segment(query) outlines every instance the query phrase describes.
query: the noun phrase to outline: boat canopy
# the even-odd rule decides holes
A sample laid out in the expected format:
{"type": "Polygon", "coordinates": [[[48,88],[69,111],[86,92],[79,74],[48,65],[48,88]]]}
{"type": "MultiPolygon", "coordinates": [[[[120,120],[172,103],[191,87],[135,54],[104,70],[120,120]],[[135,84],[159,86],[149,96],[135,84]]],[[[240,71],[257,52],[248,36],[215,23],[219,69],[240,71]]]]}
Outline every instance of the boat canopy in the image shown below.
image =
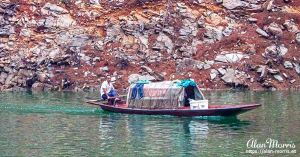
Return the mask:
{"type": "Polygon", "coordinates": [[[127,101],[128,107],[132,108],[151,109],[171,109],[180,107],[185,105],[185,101],[190,97],[187,97],[188,93],[193,93],[193,97],[189,98],[196,100],[201,100],[205,99],[202,93],[199,89],[196,83],[192,80],[178,80],[174,81],[151,82],[147,81],[139,81],[133,84],[131,84],[128,90],[127,101]]]}

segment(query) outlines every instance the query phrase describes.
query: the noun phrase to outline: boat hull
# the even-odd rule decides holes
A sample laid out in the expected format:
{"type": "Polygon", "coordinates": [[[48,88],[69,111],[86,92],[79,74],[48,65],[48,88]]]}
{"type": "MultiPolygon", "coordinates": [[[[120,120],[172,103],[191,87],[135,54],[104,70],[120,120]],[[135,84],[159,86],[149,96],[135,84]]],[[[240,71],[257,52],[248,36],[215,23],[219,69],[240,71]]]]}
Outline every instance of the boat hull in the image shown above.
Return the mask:
{"type": "Polygon", "coordinates": [[[254,104],[234,105],[210,105],[209,109],[193,110],[188,108],[168,109],[143,109],[129,108],[125,105],[119,105],[113,106],[95,102],[87,102],[91,104],[98,105],[105,111],[113,112],[118,113],[131,114],[152,115],[162,115],[183,116],[187,117],[200,116],[235,116],[237,115],[256,108],[262,105],[258,104],[254,104]]]}

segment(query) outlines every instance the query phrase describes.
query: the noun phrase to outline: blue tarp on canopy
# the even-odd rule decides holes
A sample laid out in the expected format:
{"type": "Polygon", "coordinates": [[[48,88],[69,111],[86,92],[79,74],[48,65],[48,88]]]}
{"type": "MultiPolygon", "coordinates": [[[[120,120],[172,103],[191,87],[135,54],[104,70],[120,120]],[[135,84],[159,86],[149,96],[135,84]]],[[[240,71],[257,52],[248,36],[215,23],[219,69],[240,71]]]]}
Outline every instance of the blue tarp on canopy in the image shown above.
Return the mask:
{"type": "Polygon", "coordinates": [[[186,80],[181,80],[181,82],[176,85],[180,86],[185,87],[185,88],[189,86],[191,86],[196,87],[197,85],[195,81],[188,79],[186,80]]]}

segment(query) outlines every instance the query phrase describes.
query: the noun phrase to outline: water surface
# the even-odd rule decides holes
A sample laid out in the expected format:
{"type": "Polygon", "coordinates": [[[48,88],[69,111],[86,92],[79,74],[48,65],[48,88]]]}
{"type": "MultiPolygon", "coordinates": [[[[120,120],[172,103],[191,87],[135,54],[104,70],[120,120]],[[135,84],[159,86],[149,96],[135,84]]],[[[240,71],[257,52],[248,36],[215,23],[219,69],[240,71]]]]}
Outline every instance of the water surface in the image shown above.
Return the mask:
{"type": "MultiPolygon", "coordinates": [[[[297,151],[299,152],[300,134],[300,92],[279,91],[273,92],[232,92],[216,91],[214,92],[205,92],[206,97],[214,104],[225,104],[254,102],[262,104],[262,107],[241,115],[236,118],[225,118],[217,117],[209,118],[203,117],[189,118],[166,116],[158,116],[126,115],[122,114],[105,112],[95,106],[84,103],[85,99],[89,97],[97,97],[97,93],[70,93],[66,92],[40,93],[0,93],[0,156],[230,156],[249,156],[249,154],[245,154],[247,147],[247,141],[252,138],[262,141],[268,138],[272,138],[278,140],[282,143],[295,143],[297,151]]],[[[289,156],[296,156],[300,154],[289,154],[289,156]]]]}

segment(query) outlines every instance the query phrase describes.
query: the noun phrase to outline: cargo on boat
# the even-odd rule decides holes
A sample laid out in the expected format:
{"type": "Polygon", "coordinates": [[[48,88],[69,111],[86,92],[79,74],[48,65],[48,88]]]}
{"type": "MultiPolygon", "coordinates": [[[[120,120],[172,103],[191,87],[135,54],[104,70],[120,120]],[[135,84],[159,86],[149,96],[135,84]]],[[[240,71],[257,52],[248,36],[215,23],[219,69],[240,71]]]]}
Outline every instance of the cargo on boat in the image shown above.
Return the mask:
{"type": "Polygon", "coordinates": [[[122,100],[117,102],[113,104],[108,104],[107,102],[99,101],[88,101],[88,103],[100,106],[103,110],[113,112],[131,114],[161,115],[188,116],[235,116],[239,114],[256,108],[260,106],[259,104],[254,104],[220,105],[215,105],[209,104],[208,100],[204,96],[197,85],[193,80],[178,80],[174,81],[151,82],[147,81],[139,81],[136,83],[129,86],[126,100],[122,100]]]}

